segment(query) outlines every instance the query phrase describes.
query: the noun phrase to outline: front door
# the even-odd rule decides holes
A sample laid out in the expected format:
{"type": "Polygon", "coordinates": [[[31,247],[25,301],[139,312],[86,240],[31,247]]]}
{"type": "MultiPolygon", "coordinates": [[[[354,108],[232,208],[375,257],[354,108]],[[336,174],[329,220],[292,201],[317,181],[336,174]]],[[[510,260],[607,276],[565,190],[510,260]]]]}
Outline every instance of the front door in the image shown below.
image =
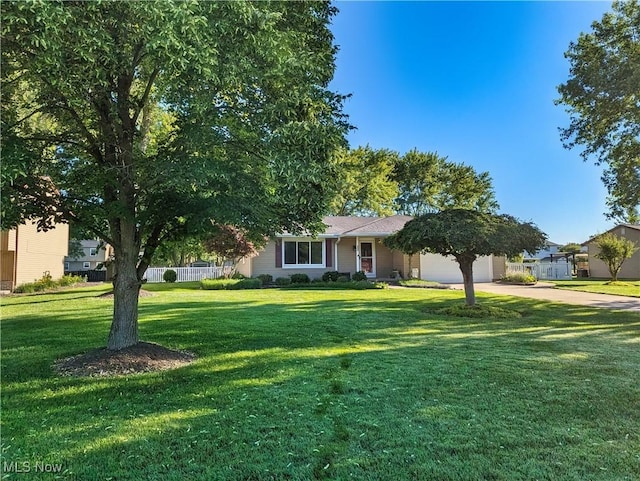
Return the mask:
{"type": "Polygon", "coordinates": [[[360,242],[360,270],[364,271],[368,277],[376,277],[375,270],[374,247],[374,242],[368,241],[360,242]]]}

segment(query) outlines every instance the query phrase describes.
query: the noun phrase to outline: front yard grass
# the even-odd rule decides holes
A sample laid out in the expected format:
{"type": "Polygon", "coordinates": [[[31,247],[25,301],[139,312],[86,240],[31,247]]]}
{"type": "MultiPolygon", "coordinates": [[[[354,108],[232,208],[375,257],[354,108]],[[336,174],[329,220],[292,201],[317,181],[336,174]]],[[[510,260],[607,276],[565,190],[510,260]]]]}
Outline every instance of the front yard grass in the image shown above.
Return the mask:
{"type": "Polygon", "coordinates": [[[563,289],[597,293],[636,297],[640,297],[640,280],[632,281],[619,281],[614,283],[604,280],[596,280],[576,279],[578,280],[556,281],[549,281],[556,285],[557,288],[563,289]]]}
{"type": "Polygon", "coordinates": [[[368,291],[283,290],[205,291],[174,284],[148,288],[156,295],[140,299],[140,332],[143,340],[197,353],[197,361],[177,370],[111,378],[67,378],[54,375],[52,361],[105,345],[113,301],[96,297],[110,287],[80,288],[55,294],[2,298],[2,451],[3,479],[132,480],[435,480],[640,480],[640,314],[617,312],[478,293],[479,303],[517,311],[521,319],[463,319],[434,312],[464,302],[461,291],[421,289],[391,289],[368,291]],[[61,468],[59,473],[35,472],[36,463],[61,468]],[[17,473],[25,464],[29,462],[29,473],[17,473]]]}

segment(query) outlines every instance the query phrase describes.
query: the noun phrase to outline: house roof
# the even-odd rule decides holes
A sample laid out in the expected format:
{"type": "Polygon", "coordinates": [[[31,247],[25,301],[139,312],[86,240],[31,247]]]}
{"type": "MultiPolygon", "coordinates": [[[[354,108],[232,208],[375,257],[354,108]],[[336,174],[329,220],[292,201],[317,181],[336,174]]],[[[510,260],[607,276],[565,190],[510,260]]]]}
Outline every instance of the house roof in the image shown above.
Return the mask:
{"type": "MultiPolygon", "coordinates": [[[[622,227],[640,231],[640,224],[619,224],[605,232],[605,234],[608,233],[612,232],[617,229],[622,227]]],[[[597,234],[581,244],[583,246],[588,244],[592,242],[598,237],[603,234],[597,234]]]]}
{"type": "Polygon", "coordinates": [[[327,227],[320,237],[368,236],[387,236],[402,229],[407,222],[413,218],[411,216],[397,215],[387,217],[368,217],[346,216],[324,216],[323,221],[327,227]]]}
{"type": "MultiPolygon", "coordinates": [[[[368,222],[362,223],[358,225],[354,225],[341,233],[342,236],[363,236],[367,235],[374,236],[384,236],[392,234],[402,229],[407,222],[413,218],[409,216],[399,215],[395,215],[389,217],[365,218],[368,222]]],[[[328,217],[325,223],[331,222],[333,218],[328,217]]]]}

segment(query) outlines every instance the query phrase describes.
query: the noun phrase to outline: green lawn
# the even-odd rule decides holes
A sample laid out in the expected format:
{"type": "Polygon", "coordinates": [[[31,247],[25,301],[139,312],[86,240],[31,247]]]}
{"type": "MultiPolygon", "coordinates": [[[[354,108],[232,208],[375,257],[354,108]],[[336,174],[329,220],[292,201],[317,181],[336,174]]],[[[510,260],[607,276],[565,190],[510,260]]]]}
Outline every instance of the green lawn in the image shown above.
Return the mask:
{"type": "Polygon", "coordinates": [[[60,294],[2,298],[2,425],[3,479],[134,480],[534,480],[640,480],[640,315],[480,294],[481,303],[521,311],[523,318],[511,320],[469,320],[430,313],[463,301],[463,292],[425,289],[391,289],[367,291],[299,290],[198,291],[179,285],[146,286],[157,295],[140,299],[142,339],[198,353],[197,362],[174,371],[114,378],[62,378],[52,374],[51,362],[105,344],[112,301],[97,298],[98,288],[77,289],[60,294]],[[61,464],[62,473],[35,473],[36,463],[61,464]],[[30,473],[9,472],[27,462],[30,473]]]}
{"type": "Polygon", "coordinates": [[[563,289],[580,291],[607,294],[627,296],[640,297],[640,281],[620,281],[610,285],[608,280],[596,280],[578,279],[567,281],[548,281],[553,283],[559,288],[563,289]]]}

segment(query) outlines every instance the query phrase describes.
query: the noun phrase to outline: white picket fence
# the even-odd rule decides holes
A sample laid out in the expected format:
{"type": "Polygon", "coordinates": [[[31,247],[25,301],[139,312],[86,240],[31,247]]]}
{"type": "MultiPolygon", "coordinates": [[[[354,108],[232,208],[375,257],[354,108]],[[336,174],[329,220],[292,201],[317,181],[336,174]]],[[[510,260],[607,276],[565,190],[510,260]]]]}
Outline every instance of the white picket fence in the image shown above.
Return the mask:
{"type": "Polygon", "coordinates": [[[144,278],[150,283],[159,283],[164,282],[163,277],[164,273],[168,270],[174,270],[177,275],[177,282],[199,281],[206,278],[210,279],[223,277],[225,268],[221,267],[158,267],[154,268],[148,268],[144,278]]]}
{"type": "Polygon", "coordinates": [[[572,278],[572,263],[559,261],[559,262],[522,263],[506,263],[506,269],[507,273],[511,272],[518,273],[520,272],[532,274],[537,280],[566,280],[572,278]]]}

